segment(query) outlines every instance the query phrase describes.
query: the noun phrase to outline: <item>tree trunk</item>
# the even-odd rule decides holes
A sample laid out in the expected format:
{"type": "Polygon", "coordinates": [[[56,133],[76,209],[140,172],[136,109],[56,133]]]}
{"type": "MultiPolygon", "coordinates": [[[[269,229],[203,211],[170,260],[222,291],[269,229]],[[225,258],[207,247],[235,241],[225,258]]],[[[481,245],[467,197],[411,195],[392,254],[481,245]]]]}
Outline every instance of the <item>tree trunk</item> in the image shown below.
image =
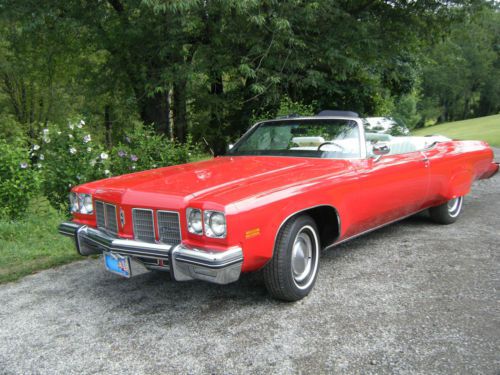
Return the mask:
{"type": "Polygon", "coordinates": [[[221,74],[215,74],[214,73],[210,92],[214,97],[210,111],[211,112],[210,121],[210,128],[216,130],[211,133],[217,136],[212,140],[213,144],[210,146],[214,149],[215,156],[224,154],[226,150],[225,149],[226,147],[224,139],[222,137],[223,111],[223,107],[219,105],[222,98],[219,97],[223,94],[223,83],[221,74]]]}
{"type": "Polygon", "coordinates": [[[186,102],[187,98],[187,80],[183,78],[175,82],[173,86],[173,119],[175,130],[175,136],[178,141],[183,143],[186,141],[187,133],[187,106],[186,102]]]}
{"type": "Polygon", "coordinates": [[[155,130],[158,134],[162,134],[168,137],[170,133],[170,123],[169,119],[170,105],[170,101],[167,89],[163,91],[155,93],[153,96],[145,96],[139,100],[140,114],[142,121],[146,124],[153,124],[155,130]]]}
{"type": "Polygon", "coordinates": [[[109,104],[106,104],[104,108],[104,116],[105,136],[106,144],[108,148],[112,148],[112,123],[110,117],[111,108],[109,104]]]}

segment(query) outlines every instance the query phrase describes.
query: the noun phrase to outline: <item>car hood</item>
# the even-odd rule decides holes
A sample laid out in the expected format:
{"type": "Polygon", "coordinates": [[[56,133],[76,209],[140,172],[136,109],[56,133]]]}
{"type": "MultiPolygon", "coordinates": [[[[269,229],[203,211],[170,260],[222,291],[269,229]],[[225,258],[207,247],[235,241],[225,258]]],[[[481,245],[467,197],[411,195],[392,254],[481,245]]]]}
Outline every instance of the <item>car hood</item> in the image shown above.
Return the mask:
{"type": "Polygon", "coordinates": [[[223,205],[256,195],[261,195],[267,192],[315,179],[321,176],[341,173],[349,168],[349,162],[342,160],[284,157],[250,156],[238,156],[234,157],[219,157],[211,160],[156,169],[114,177],[82,185],[78,190],[92,192],[96,198],[113,202],[151,207],[152,203],[159,207],[177,208],[183,206],[188,201],[195,199],[211,201],[223,205]]]}

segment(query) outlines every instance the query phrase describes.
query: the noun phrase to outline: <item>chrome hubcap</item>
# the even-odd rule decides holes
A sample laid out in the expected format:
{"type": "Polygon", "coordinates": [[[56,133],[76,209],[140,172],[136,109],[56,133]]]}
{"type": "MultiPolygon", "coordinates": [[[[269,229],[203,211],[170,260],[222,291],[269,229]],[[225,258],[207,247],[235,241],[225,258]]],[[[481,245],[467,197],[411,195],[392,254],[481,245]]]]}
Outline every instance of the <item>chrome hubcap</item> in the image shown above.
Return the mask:
{"type": "Polygon", "coordinates": [[[303,228],[298,234],[295,239],[292,249],[292,270],[295,281],[299,283],[303,281],[307,278],[311,271],[313,260],[313,244],[311,238],[303,228]]]}
{"type": "Polygon", "coordinates": [[[462,197],[458,197],[448,201],[447,205],[449,214],[453,217],[457,216],[459,213],[461,209],[462,201],[462,197]]]}
{"type": "Polygon", "coordinates": [[[448,209],[450,212],[455,210],[458,205],[458,198],[455,198],[448,201],[448,209]]]}

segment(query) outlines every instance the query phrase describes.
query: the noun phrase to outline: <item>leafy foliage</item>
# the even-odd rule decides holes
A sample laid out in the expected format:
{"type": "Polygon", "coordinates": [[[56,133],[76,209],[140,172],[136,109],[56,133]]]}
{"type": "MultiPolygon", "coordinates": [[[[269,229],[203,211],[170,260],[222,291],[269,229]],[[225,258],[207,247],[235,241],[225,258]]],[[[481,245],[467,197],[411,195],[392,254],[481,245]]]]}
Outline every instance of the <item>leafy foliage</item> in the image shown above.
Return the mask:
{"type": "Polygon", "coordinates": [[[198,147],[190,141],[182,144],[170,140],[161,135],[156,134],[153,129],[140,123],[136,123],[130,134],[124,137],[125,141],[108,150],[100,143],[95,141],[90,127],[82,119],[63,126],[59,125],[51,125],[41,131],[41,144],[32,146],[32,158],[40,168],[42,180],[42,190],[53,207],[60,208],[67,205],[67,197],[71,187],[86,182],[126,173],[189,162],[200,158],[202,154],[198,147]]]}
{"type": "Polygon", "coordinates": [[[74,121],[64,125],[51,125],[43,129],[40,136],[41,144],[33,146],[33,157],[41,168],[43,178],[42,185],[42,191],[52,205],[57,209],[67,204],[67,198],[70,188],[81,183],[106,177],[110,172],[110,166],[109,155],[104,150],[102,146],[93,141],[93,136],[83,121],[74,121]]]}
{"type": "Polygon", "coordinates": [[[110,167],[112,175],[117,175],[137,171],[185,163],[194,160],[198,160],[204,156],[201,151],[199,146],[194,144],[190,138],[183,144],[168,139],[162,135],[156,134],[153,128],[137,123],[132,132],[125,136],[124,141],[113,147],[110,157],[111,163],[110,167]]]}
{"type": "Polygon", "coordinates": [[[15,219],[21,217],[26,210],[28,206],[30,199],[38,193],[39,183],[39,173],[31,167],[29,161],[30,161],[28,152],[20,140],[14,142],[10,142],[0,139],[0,179],[0,200],[2,204],[0,207],[0,218],[15,219]]]}
{"type": "Polygon", "coordinates": [[[434,111],[438,113],[438,121],[448,121],[480,116],[497,113],[500,109],[500,12],[485,8],[468,18],[461,24],[453,25],[450,36],[429,50],[429,58],[423,69],[422,95],[427,99],[422,106],[422,113],[434,111]]]}
{"type": "MultiPolygon", "coordinates": [[[[225,144],[248,128],[252,119],[267,113],[276,114],[284,97],[313,107],[313,112],[325,108],[353,110],[366,115],[387,114],[388,108],[418,87],[422,74],[422,56],[456,24],[459,29],[465,22],[494,32],[488,40],[498,39],[494,19],[480,24],[467,20],[482,7],[486,20],[493,12],[482,0],[426,1],[377,1],[333,2],[325,0],[306,1],[298,0],[282,2],[212,0],[208,1],[116,0],[92,2],[49,0],[42,3],[31,0],[2,0],[3,16],[0,20],[1,37],[0,72],[5,78],[0,85],[5,95],[3,100],[32,137],[49,122],[60,123],[69,116],[82,112],[100,130],[95,134],[110,146],[130,129],[135,119],[154,126],[157,133],[185,142],[190,134],[196,142],[205,137],[218,153],[225,149],[225,144]]],[[[479,107],[484,111],[494,111],[496,102],[481,95],[479,107]]],[[[496,95],[498,83],[483,84],[483,92],[496,95]]],[[[493,44],[488,42],[484,46],[491,55],[493,44]]],[[[439,87],[430,88],[433,96],[439,87]]],[[[477,100],[474,88],[471,100],[477,100]]]]}
{"type": "Polygon", "coordinates": [[[303,1],[227,0],[115,0],[93,1],[59,0],[0,0],[0,136],[9,141],[25,136],[25,149],[32,149],[31,165],[41,164],[42,190],[56,208],[65,202],[68,187],[85,181],[157,166],[185,162],[198,154],[196,144],[205,140],[219,155],[257,119],[293,113],[312,114],[322,109],[354,110],[362,115],[393,115],[414,128],[436,119],[445,120],[495,113],[500,110],[499,14],[492,4],[484,0],[374,1],[332,2],[328,0],[303,1]],[[82,114],[92,124],[81,128],[57,125],[82,114]]]}

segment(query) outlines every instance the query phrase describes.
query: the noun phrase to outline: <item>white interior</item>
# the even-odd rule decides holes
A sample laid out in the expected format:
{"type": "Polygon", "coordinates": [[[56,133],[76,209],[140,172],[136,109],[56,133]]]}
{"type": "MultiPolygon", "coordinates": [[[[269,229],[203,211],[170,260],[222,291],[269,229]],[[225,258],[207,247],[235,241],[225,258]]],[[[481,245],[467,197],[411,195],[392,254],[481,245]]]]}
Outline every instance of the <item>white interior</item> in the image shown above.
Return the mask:
{"type": "MultiPolygon", "coordinates": [[[[425,137],[413,136],[392,136],[388,134],[374,133],[365,133],[367,153],[368,156],[373,156],[372,149],[375,143],[381,143],[385,144],[389,147],[390,151],[388,155],[393,155],[414,152],[426,149],[436,142],[443,142],[451,140],[446,137],[438,135],[425,137]]],[[[359,148],[358,139],[352,139],[334,140],[334,144],[322,146],[322,150],[327,151],[336,151],[348,153],[357,153],[359,148]],[[338,148],[335,144],[341,145],[342,149],[338,148]]],[[[323,143],[328,141],[321,137],[310,136],[308,137],[296,137],[292,138],[292,142],[298,145],[298,147],[292,147],[291,150],[316,150],[323,143]]]]}
{"type": "Polygon", "coordinates": [[[390,149],[389,155],[402,154],[424,150],[437,142],[449,141],[449,138],[439,135],[426,137],[412,136],[393,136],[385,134],[366,133],[367,154],[372,156],[372,148],[374,143],[385,143],[390,149]]]}

